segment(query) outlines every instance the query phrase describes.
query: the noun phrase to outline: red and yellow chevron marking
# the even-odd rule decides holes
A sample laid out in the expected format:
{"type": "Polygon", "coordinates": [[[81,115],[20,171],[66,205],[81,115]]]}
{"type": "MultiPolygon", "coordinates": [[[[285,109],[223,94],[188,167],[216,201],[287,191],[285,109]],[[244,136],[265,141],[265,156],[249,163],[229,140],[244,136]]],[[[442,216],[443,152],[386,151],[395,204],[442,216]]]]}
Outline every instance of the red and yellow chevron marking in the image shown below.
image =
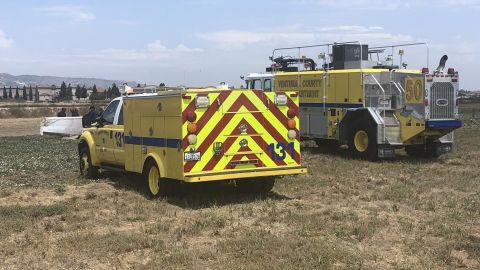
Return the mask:
{"type": "Polygon", "coordinates": [[[286,92],[288,99],[287,105],[281,106],[275,105],[275,93],[256,90],[228,90],[224,91],[207,93],[211,103],[208,108],[195,108],[195,93],[190,93],[191,99],[184,100],[182,117],[183,121],[183,135],[182,146],[184,151],[190,151],[187,128],[188,123],[187,116],[188,111],[195,111],[197,117],[195,122],[197,126],[197,142],[193,150],[201,153],[201,159],[197,161],[184,161],[184,173],[207,172],[263,167],[272,168],[283,166],[300,166],[299,122],[298,115],[293,118],[296,122],[295,131],[297,135],[293,140],[288,138],[288,121],[287,112],[289,108],[298,111],[298,96],[291,97],[292,92],[286,92]],[[216,156],[212,146],[217,142],[222,143],[221,154],[216,156]],[[241,146],[241,140],[247,140],[248,146],[241,146]],[[240,129],[241,126],[246,127],[247,131],[242,133],[240,129]]]}

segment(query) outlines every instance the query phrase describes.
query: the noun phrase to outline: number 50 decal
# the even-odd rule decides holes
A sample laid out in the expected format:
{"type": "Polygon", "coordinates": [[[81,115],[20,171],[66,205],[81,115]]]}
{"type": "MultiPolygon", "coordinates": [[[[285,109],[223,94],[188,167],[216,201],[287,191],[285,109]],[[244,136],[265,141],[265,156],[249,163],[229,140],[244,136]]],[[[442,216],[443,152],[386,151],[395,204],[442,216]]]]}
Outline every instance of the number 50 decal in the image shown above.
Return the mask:
{"type": "Polygon", "coordinates": [[[407,103],[422,103],[423,105],[424,99],[424,95],[423,97],[424,89],[424,83],[423,78],[406,78],[405,83],[405,98],[407,103]]]}
{"type": "Polygon", "coordinates": [[[295,154],[294,143],[292,142],[287,145],[287,144],[280,142],[275,145],[274,143],[269,144],[266,151],[270,151],[270,156],[272,160],[283,160],[287,157],[287,152],[293,159],[295,154]],[[279,152],[279,155],[275,150],[276,148],[279,152]]]}

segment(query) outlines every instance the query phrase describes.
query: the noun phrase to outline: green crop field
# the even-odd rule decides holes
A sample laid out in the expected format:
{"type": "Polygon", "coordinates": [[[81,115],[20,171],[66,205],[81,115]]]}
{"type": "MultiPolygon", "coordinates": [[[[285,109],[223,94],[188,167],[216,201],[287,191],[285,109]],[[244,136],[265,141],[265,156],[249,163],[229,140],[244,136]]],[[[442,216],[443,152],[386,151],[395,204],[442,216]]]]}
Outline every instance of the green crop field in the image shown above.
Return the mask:
{"type": "Polygon", "coordinates": [[[372,162],[347,159],[341,151],[313,147],[313,142],[304,142],[303,163],[310,169],[307,175],[281,178],[271,193],[264,198],[238,193],[231,184],[184,185],[178,196],[149,201],[142,193],[141,179],[116,173],[103,173],[101,179],[88,180],[78,176],[76,141],[36,136],[0,138],[0,263],[2,269],[44,269],[75,268],[110,269],[114,268],[157,269],[429,269],[480,268],[480,127],[468,124],[457,132],[454,152],[434,160],[407,157],[401,150],[395,160],[372,162]]]}

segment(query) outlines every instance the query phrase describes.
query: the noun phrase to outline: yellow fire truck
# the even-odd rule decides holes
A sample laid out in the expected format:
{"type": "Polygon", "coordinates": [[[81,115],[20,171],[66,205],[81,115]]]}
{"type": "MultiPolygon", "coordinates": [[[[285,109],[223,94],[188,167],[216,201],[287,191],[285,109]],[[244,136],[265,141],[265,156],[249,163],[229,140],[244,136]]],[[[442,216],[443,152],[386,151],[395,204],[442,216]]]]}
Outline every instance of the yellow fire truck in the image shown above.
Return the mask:
{"type": "Polygon", "coordinates": [[[430,73],[428,68],[418,69],[405,69],[406,65],[400,59],[400,65],[394,65],[393,54],[397,48],[401,59],[404,53],[404,47],[425,45],[427,49],[426,57],[428,66],[428,46],[423,43],[395,45],[371,48],[358,42],[349,42],[300,47],[275,49],[271,57],[272,63],[265,73],[251,73],[246,77],[247,89],[263,89],[267,91],[282,91],[289,89],[300,92],[300,116],[301,136],[319,141],[329,140],[337,142],[343,148],[348,148],[355,157],[371,159],[394,157],[396,148],[404,148],[409,155],[424,155],[436,157],[451,150],[453,141],[453,130],[460,127],[462,123],[458,118],[457,95],[459,84],[458,72],[451,68],[444,72],[445,63],[448,57],[443,56],[438,68],[430,73]],[[318,47],[325,49],[317,57],[324,62],[319,68],[314,59],[300,56],[296,58],[283,56],[275,57],[276,52],[284,50],[297,50],[318,47]],[[380,60],[379,55],[391,49],[392,53],[386,60],[380,60]]]}
{"type": "Polygon", "coordinates": [[[144,174],[146,190],[151,196],[166,195],[172,192],[177,181],[194,182],[225,180],[235,180],[236,185],[245,190],[251,190],[265,193],[272,189],[276,176],[305,173],[306,169],[300,165],[300,156],[298,106],[298,92],[267,93],[260,90],[227,90],[190,89],[184,90],[160,91],[156,93],[131,95],[117,98],[111,101],[94,126],[85,128],[80,138],[78,146],[81,173],[94,178],[99,169],[124,171],[144,174]]]}

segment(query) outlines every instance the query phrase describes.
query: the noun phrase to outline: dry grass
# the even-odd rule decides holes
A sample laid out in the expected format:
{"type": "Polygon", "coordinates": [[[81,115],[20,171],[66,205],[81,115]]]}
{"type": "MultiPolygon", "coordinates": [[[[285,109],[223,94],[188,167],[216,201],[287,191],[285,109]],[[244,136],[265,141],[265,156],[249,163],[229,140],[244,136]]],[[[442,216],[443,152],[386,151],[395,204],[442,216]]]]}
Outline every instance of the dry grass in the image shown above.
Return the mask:
{"type": "Polygon", "coordinates": [[[480,268],[480,170],[477,163],[480,158],[479,127],[467,127],[457,131],[454,152],[435,160],[409,158],[401,152],[395,161],[371,162],[346,159],[341,152],[306,147],[313,142],[307,142],[303,152],[303,163],[309,167],[309,175],[282,178],[266,198],[240,194],[229,184],[190,185],[182,187],[182,195],[150,201],[142,195],[139,179],[128,179],[125,175],[111,173],[103,174],[103,179],[88,181],[76,175],[75,142],[37,137],[0,138],[0,164],[0,252],[1,268],[87,268],[102,269],[121,268],[150,269],[154,268],[171,269],[429,269],[480,268]],[[30,162],[38,167],[30,168],[30,162]]]}

